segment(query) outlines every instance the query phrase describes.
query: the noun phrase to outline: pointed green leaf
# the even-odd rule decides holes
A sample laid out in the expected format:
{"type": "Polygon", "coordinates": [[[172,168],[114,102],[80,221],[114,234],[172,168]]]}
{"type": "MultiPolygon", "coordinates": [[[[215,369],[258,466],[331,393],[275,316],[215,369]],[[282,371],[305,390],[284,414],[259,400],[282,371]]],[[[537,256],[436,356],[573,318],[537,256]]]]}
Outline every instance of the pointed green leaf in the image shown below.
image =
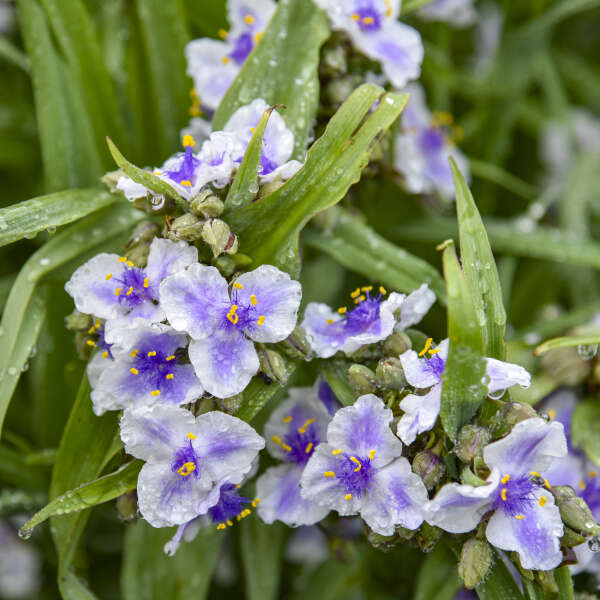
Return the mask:
{"type": "Polygon", "coordinates": [[[587,346],[596,346],[596,350],[597,352],[597,347],[600,343],[600,337],[599,333],[594,335],[582,336],[562,337],[551,339],[544,342],[537,347],[534,352],[535,355],[540,355],[550,350],[561,348],[580,346],[584,347],[587,346]]]}
{"type": "Polygon", "coordinates": [[[275,13],[257,45],[244,64],[237,77],[229,88],[215,114],[213,122],[213,130],[221,130],[236,110],[258,98],[264,99],[269,105],[282,104],[288,107],[283,116],[288,127],[294,134],[294,150],[292,158],[300,160],[304,158],[309,135],[318,106],[319,94],[318,68],[320,47],[329,35],[328,20],[313,2],[305,0],[279,0],[275,13]]]}
{"type": "Polygon", "coordinates": [[[383,90],[376,85],[366,84],[358,88],[348,99],[330,121],[323,135],[310,149],[304,166],[292,179],[274,193],[232,213],[227,221],[239,237],[242,250],[254,259],[254,264],[272,264],[296,277],[300,269],[298,242],[299,232],[311,217],[341,200],[351,185],[359,180],[362,170],[368,162],[371,151],[377,139],[397,119],[409,97],[405,94],[382,94],[383,90]],[[375,100],[380,100],[376,109],[370,112],[375,100]]]}
{"type": "Polygon", "coordinates": [[[438,543],[434,550],[424,558],[422,566],[417,576],[414,600],[450,600],[454,597],[458,590],[462,588],[462,583],[458,576],[456,558],[449,548],[444,543],[438,543]]]}

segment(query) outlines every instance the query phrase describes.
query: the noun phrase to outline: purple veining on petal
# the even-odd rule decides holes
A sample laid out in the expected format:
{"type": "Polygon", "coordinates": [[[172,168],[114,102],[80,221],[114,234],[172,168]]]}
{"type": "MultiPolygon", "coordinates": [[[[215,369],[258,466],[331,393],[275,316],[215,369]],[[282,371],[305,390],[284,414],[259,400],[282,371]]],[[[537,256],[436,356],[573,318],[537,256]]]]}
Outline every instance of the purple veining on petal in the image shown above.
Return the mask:
{"type": "Polygon", "coordinates": [[[224,523],[239,516],[247,505],[251,503],[250,499],[240,495],[238,492],[238,486],[229,483],[221,485],[220,494],[217,504],[212,507],[208,510],[208,514],[214,523],[224,523]]]}
{"type": "Polygon", "coordinates": [[[425,359],[423,367],[426,370],[432,373],[441,381],[442,376],[444,372],[446,366],[445,361],[441,357],[435,354],[430,357],[425,359]]]}
{"type": "Polygon", "coordinates": [[[380,325],[380,315],[381,293],[376,297],[371,297],[368,291],[365,300],[361,302],[353,309],[347,312],[344,322],[344,333],[348,336],[358,335],[369,330],[373,331],[373,333],[377,333],[377,326],[380,325]]]}
{"type": "Polygon", "coordinates": [[[433,153],[439,153],[444,148],[445,142],[445,137],[444,133],[440,128],[434,127],[431,127],[424,129],[419,133],[418,140],[420,148],[426,155],[433,153]]]}
{"type": "Polygon", "coordinates": [[[119,304],[123,305],[129,308],[130,310],[149,300],[152,301],[157,301],[157,290],[147,282],[147,276],[144,270],[136,267],[126,267],[120,277],[115,276],[111,279],[118,285],[119,294],[116,294],[119,304]]]}
{"type": "Polygon", "coordinates": [[[191,185],[195,184],[196,175],[195,171],[201,161],[193,155],[192,145],[188,145],[185,150],[182,161],[178,169],[165,172],[169,178],[179,184],[183,182],[187,182],[191,185]]]}
{"type": "Polygon", "coordinates": [[[369,458],[350,456],[342,453],[339,457],[343,460],[336,466],[335,475],[346,492],[356,497],[360,497],[364,492],[368,491],[372,480],[376,470],[372,465],[369,458]]]}
{"type": "Polygon", "coordinates": [[[142,423],[144,428],[145,433],[153,440],[157,440],[165,444],[169,444],[171,441],[171,434],[167,426],[155,420],[149,419],[142,419],[142,423]]]}
{"type": "Polygon", "coordinates": [[[325,379],[320,379],[318,383],[318,396],[321,401],[325,406],[330,415],[334,415],[337,410],[342,406],[333,391],[325,379]]]}
{"type": "Polygon", "coordinates": [[[233,41],[233,49],[229,56],[232,59],[239,65],[241,66],[254,48],[254,39],[252,34],[248,32],[245,32],[233,41]]]}
{"type": "Polygon", "coordinates": [[[510,478],[507,482],[502,481],[493,494],[491,506],[493,510],[501,510],[506,515],[511,516],[522,515],[527,512],[536,501],[534,491],[540,487],[530,476],[521,476],[520,477],[510,478]]]}

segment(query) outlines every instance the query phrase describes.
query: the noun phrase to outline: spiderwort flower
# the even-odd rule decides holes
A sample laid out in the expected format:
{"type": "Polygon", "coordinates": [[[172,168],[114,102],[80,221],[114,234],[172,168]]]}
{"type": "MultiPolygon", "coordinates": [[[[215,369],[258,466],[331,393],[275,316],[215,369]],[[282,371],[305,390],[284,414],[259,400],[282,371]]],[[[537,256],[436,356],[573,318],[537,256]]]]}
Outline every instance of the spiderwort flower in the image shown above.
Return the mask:
{"type": "Polygon", "coordinates": [[[414,29],[397,21],[401,0],[349,0],[343,3],[336,0],[315,0],[316,4],[327,12],[334,29],[347,32],[355,46],[367,56],[381,63],[382,71],[392,85],[398,88],[404,87],[408,81],[418,79],[424,54],[423,46],[420,34],[414,29]]]}
{"type": "Polygon", "coordinates": [[[430,523],[452,533],[462,533],[475,529],[485,512],[494,511],[486,528],[486,535],[489,542],[500,549],[518,552],[522,566],[527,569],[551,570],[561,562],[560,539],[563,533],[563,526],[558,508],[541,475],[549,468],[553,460],[567,455],[567,447],[562,425],[556,422],[550,423],[536,417],[518,423],[509,435],[484,447],[483,459],[491,471],[486,484],[479,487],[454,483],[446,484],[426,507],[426,520],[430,523]]]}
{"type": "Polygon", "coordinates": [[[335,312],[326,304],[318,303],[309,303],[306,308],[304,320],[302,326],[306,332],[311,346],[316,355],[326,359],[342,349],[345,353],[351,353],[366,345],[385,339],[396,329],[404,329],[420,321],[435,301],[435,296],[425,283],[419,288],[408,296],[393,292],[383,301],[387,291],[381,286],[377,295],[371,295],[373,287],[367,286],[354,290],[350,295],[356,307],[350,310],[343,306],[335,312]],[[400,308],[400,318],[397,324],[394,314],[400,308]]]}
{"type": "Polygon", "coordinates": [[[77,269],[65,286],[66,291],[73,297],[77,310],[84,313],[91,314],[100,319],[105,319],[104,339],[110,343],[119,342],[127,329],[142,324],[149,324],[162,321],[166,317],[158,302],[159,283],[167,276],[175,273],[197,261],[197,249],[182,242],[175,242],[165,239],[156,238],[152,241],[146,267],[139,268],[126,258],[113,254],[101,253],[77,269]]]}
{"type": "Polygon", "coordinates": [[[301,479],[302,496],[344,516],[358,513],[373,531],[382,535],[392,535],[397,524],[412,530],[418,528],[423,521],[422,508],[427,500],[427,492],[421,479],[413,472],[407,458],[401,457],[402,444],[388,427],[394,416],[378,397],[368,394],[358,398],[354,405],[340,409],[329,424],[327,431],[327,442],[319,445],[309,460],[301,479]]]}
{"type": "Polygon", "coordinates": [[[138,501],[141,514],[154,528],[187,523],[219,502],[222,481],[226,479],[233,484],[240,483],[251,468],[258,453],[264,446],[264,440],[250,426],[239,419],[218,411],[205,413],[196,418],[187,410],[170,406],[156,405],[149,408],[126,410],[121,420],[121,437],[129,454],[146,461],[139,475],[138,484],[138,501]]]}
{"type": "Polygon", "coordinates": [[[402,115],[402,126],[395,142],[395,168],[404,177],[406,188],[413,193],[429,193],[438,192],[443,198],[450,199],[454,197],[454,184],[449,161],[450,157],[454,158],[462,174],[469,179],[469,166],[467,160],[454,144],[454,140],[462,135],[459,128],[452,128],[452,116],[446,113],[436,113],[432,115],[426,104],[423,88],[418,84],[411,84],[404,90],[410,94],[410,100],[402,115]]]}
{"type": "Polygon", "coordinates": [[[477,17],[477,13],[474,7],[474,0],[434,0],[419,10],[417,14],[421,19],[429,21],[444,21],[456,27],[465,27],[474,23],[477,17]]]}
{"type": "Polygon", "coordinates": [[[227,282],[215,268],[196,263],[187,269],[165,280],[160,288],[161,304],[171,325],[177,330],[187,332],[192,338],[189,349],[190,359],[203,386],[208,392],[220,398],[226,398],[242,391],[259,368],[259,361],[253,342],[277,342],[286,338],[295,327],[301,296],[301,288],[299,283],[290,279],[289,275],[272,266],[264,265],[237,278],[229,291],[227,282]]]}
{"type": "MultiPolygon", "coordinates": [[[[411,349],[399,356],[407,382],[415,389],[431,389],[424,395],[409,394],[402,399],[399,407],[405,412],[398,423],[397,434],[407,446],[412,443],[418,434],[432,429],[439,415],[442,389],[442,376],[445,369],[449,347],[449,339],[444,340],[436,347],[432,347],[432,339],[428,338],[424,348],[418,353],[411,349]]],[[[486,357],[486,373],[488,393],[495,394],[517,384],[527,388],[530,384],[530,375],[525,369],[517,365],[486,357]]]]}
{"type": "Polygon", "coordinates": [[[325,440],[327,424],[332,420],[327,408],[319,398],[314,388],[305,387],[289,389],[289,398],[278,406],[271,415],[265,426],[264,432],[268,450],[273,457],[283,461],[283,464],[269,468],[257,481],[257,494],[261,501],[258,512],[262,520],[269,524],[278,519],[290,526],[311,525],[323,519],[329,513],[329,508],[303,498],[300,492],[300,479],[307,463],[321,442],[325,440]]]}
{"type": "Polygon", "coordinates": [[[185,53],[188,65],[187,73],[194,81],[194,89],[203,108],[210,112],[215,111],[224,95],[261,36],[275,9],[275,3],[271,0],[228,0],[228,17],[231,28],[230,33],[223,30],[219,32],[224,41],[205,38],[192,41],[186,45],[185,53]]]}

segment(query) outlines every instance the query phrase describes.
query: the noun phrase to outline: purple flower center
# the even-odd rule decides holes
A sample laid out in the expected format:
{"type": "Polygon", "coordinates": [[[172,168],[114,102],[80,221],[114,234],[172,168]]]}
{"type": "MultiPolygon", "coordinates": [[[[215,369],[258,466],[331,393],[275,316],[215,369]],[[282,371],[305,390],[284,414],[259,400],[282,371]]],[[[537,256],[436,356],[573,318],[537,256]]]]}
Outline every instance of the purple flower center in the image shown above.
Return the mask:
{"type": "Polygon", "coordinates": [[[358,335],[367,331],[379,320],[381,295],[372,298],[368,291],[364,300],[360,302],[356,308],[346,313],[347,318],[344,322],[344,329],[346,334],[351,336],[358,335]]]}
{"type": "Polygon", "coordinates": [[[317,446],[322,441],[318,434],[318,428],[314,423],[314,419],[309,419],[299,428],[292,420],[288,433],[283,437],[282,446],[286,451],[286,461],[298,464],[306,464],[317,446]]]}
{"type": "Polygon", "coordinates": [[[229,483],[221,486],[220,491],[220,496],[217,504],[210,508],[208,512],[211,519],[214,523],[223,523],[246,514],[244,511],[246,506],[251,503],[251,500],[238,494],[238,486],[229,483]]]}
{"type": "Polygon", "coordinates": [[[377,470],[372,466],[370,458],[358,457],[341,454],[343,461],[336,467],[335,476],[339,481],[345,492],[352,497],[361,497],[362,493],[368,490],[373,477],[377,470]]]}
{"type": "Polygon", "coordinates": [[[192,439],[188,439],[183,446],[176,451],[171,465],[172,472],[178,474],[181,480],[186,480],[193,476],[196,480],[200,476],[199,469],[199,459],[192,445],[192,439]]]}
{"type": "Polygon", "coordinates": [[[232,294],[231,303],[224,308],[221,326],[227,329],[234,327],[242,329],[254,328],[256,326],[262,326],[265,321],[265,316],[260,314],[257,308],[257,299],[255,295],[251,294],[248,302],[245,303],[240,300],[238,290],[242,288],[238,288],[234,282],[232,294]]]}
{"type": "Polygon", "coordinates": [[[368,6],[363,6],[357,9],[352,13],[351,17],[358,25],[362,32],[366,33],[374,31],[378,31],[381,27],[381,16],[377,10],[373,6],[367,5],[368,6]]]}
{"type": "Polygon", "coordinates": [[[132,309],[138,306],[147,300],[156,300],[156,290],[152,287],[144,270],[134,267],[126,267],[121,276],[122,277],[114,277],[114,280],[118,285],[116,292],[119,304],[127,306],[132,309]]]}
{"type": "Polygon", "coordinates": [[[233,49],[229,56],[232,59],[239,65],[243,64],[248,56],[254,48],[254,39],[251,33],[246,32],[233,41],[233,49]]]}
{"type": "Polygon", "coordinates": [[[445,360],[436,354],[435,354],[425,359],[424,368],[425,369],[435,375],[440,381],[445,369],[445,360]]]}
{"type": "Polygon", "coordinates": [[[492,508],[495,510],[502,510],[506,515],[522,519],[524,515],[536,501],[534,491],[540,487],[530,476],[524,475],[513,478],[505,474],[492,498],[492,508]]]}
{"type": "Polygon", "coordinates": [[[446,136],[443,130],[437,127],[429,127],[421,131],[419,137],[419,145],[423,153],[428,154],[434,154],[439,152],[444,148],[446,136]]]}
{"type": "Polygon", "coordinates": [[[261,175],[266,175],[271,173],[278,168],[278,164],[272,160],[266,155],[264,150],[261,155],[261,160],[260,160],[262,168],[260,172],[261,175]]]}
{"type": "Polygon", "coordinates": [[[186,147],[182,160],[178,169],[166,171],[167,176],[173,181],[184,186],[190,187],[195,183],[196,175],[195,171],[200,162],[198,158],[193,155],[192,146],[190,145],[186,147]]]}

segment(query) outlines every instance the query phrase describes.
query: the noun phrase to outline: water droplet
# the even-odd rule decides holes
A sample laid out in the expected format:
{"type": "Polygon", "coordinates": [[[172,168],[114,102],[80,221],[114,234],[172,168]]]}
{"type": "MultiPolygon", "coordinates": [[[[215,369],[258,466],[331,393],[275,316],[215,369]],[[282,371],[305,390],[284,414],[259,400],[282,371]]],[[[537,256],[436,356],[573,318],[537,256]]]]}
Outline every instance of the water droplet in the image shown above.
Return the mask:
{"type": "Polygon", "coordinates": [[[600,549],[600,540],[597,536],[593,536],[588,542],[588,546],[589,548],[592,552],[598,552],[600,549]]]}
{"type": "Polygon", "coordinates": [[[50,259],[46,258],[41,258],[39,262],[40,266],[48,266],[50,263],[50,259]]]}
{"type": "Polygon", "coordinates": [[[506,391],[505,389],[500,389],[502,390],[498,390],[491,392],[488,393],[488,398],[492,399],[493,400],[499,400],[504,395],[506,391]]]}
{"type": "Polygon", "coordinates": [[[550,415],[549,414],[544,412],[540,412],[539,414],[541,418],[542,418],[546,421],[549,422],[552,420],[550,415]]]}
{"type": "Polygon", "coordinates": [[[10,366],[7,371],[8,375],[13,376],[17,375],[18,371],[16,367],[12,366],[10,366]]]}
{"type": "Polygon", "coordinates": [[[26,361],[23,365],[21,369],[21,372],[26,372],[29,368],[29,362],[26,361]]]}
{"type": "Polygon", "coordinates": [[[164,194],[159,194],[161,195],[155,195],[151,196],[151,199],[150,199],[153,210],[159,210],[163,208],[165,204],[166,200],[164,194]]]}
{"type": "Polygon", "coordinates": [[[30,539],[32,534],[32,529],[21,528],[20,530],[19,528],[18,534],[21,539],[26,540],[30,539]]]}
{"type": "Polygon", "coordinates": [[[254,182],[249,185],[249,189],[250,193],[255,194],[258,192],[259,188],[258,182],[254,182]]]}
{"type": "Polygon", "coordinates": [[[37,347],[38,346],[34,345],[31,348],[30,355],[29,353],[29,358],[33,358],[36,356],[37,352],[37,347]]]}
{"type": "Polygon", "coordinates": [[[585,528],[588,529],[592,529],[595,525],[595,523],[591,521],[585,523],[585,528]]]}
{"type": "Polygon", "coordinates": [[[56,226],[51,226],[47,228],[47,232],[50,234],[54,234],[56,231],[56,226]]]}
{"type": "Polygon", "coordinates": [[[594,344],[586,345],[580,344],[577,349],[579,356],[585,360],[589,360],[596,356],[598,349],[598,344],[594,344]]]}
{"type": "Polygon", "coordinates": [[[532,332],[525,335],[524,338],[525,343],[529,345],[534,345],[538,344],[541,340],[541,336],[538,333],[532,332]]]}

